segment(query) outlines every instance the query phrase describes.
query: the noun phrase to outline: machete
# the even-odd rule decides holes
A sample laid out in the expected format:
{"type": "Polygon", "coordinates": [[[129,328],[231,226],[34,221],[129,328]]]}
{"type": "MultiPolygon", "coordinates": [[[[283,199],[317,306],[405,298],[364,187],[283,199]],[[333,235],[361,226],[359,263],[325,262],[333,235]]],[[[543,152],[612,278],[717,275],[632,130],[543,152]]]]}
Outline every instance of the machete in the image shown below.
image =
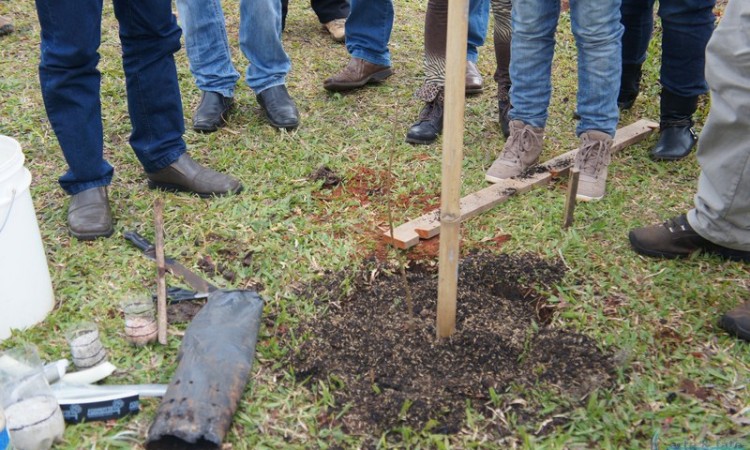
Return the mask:
{"type": "MultiPolygon", "coordinates": [[[[182,277],[184,281],[199,293],[206,293],[216,291],[217,287],[208,282],[201,277],[172,258],[165,256],[165,266],[172,274],[182,277]]],[[[128,231],[123,234],[124,237],[143,252],[149,259],[155,260],[155,249],[154,245],[141,235],[134,231],[128,231]]]]}

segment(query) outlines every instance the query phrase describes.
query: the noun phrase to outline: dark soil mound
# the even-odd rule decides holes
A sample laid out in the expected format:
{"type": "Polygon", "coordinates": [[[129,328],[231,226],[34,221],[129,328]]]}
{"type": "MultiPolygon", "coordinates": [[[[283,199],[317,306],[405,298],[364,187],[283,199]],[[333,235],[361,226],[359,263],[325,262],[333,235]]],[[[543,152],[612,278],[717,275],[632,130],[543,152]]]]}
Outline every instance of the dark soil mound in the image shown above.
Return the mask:
{"type": "Polygon", "coordinates": [[[296,336],[310,335],[292,358],[297,378],[330,381],[335,386],[336,414],[349,405],[341,420],[349,432],[375,434],[404,424],[422,430],[426,425],[433,432],[454,433],[463,427],[467,399],[474,409],[491,418],[491,397],[516,388],[551,389],[561,395],[578,400],[597,387],[612,385],[614,370],[610,355],[603,354],[592,340],[584,335],[545,326],[539,313],[545,305],[538,289],[548,289],[561,279],[565,269],[558,263],[550,263],[530,255],[515,256],[480,254],[463,259],[459,272],[457,331],[450,339],[437,343],[435,336],[437,289],[437,270],[415,269],[408,272],[408,282],[413,296],[415,321],[410,328],[402,280],[399,274],[371,268],[356,276],[348,294],[342,295],[341,279],[330,278],[312,292],[328,304],[327,313],[301,326],[296,336]]]}

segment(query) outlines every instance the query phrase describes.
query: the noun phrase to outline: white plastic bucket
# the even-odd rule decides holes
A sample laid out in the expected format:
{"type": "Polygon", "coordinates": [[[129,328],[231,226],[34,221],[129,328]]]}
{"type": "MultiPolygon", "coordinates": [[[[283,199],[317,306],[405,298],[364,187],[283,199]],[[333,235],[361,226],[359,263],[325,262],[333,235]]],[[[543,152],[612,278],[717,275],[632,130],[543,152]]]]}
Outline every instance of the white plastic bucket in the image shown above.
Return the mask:
{"type": "Polygon", "coordinates": [[[43,321],[54,305],[54,299],[47,261],[29,189],[32,175],[24,166],[25,159],[18,142],[9,137],[0,135],[0,341],[9,337],[12,329],[22,329],[43,321]]]}

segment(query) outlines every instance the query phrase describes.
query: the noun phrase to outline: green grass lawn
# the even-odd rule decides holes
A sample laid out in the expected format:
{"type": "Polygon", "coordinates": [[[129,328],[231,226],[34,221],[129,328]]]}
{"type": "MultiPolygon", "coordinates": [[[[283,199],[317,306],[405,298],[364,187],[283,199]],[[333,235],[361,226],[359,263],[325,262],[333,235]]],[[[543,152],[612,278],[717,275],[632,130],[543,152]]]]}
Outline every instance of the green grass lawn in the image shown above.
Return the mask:
{"type": "MultiPolygon", "coordinates": [[[[323,311],[308,298],[299,298],[294,290],[327,270],[336,271],[354,265],[377,247],[374,235],[387,228],[386,194],[396,200],[395,225],[422,214],[427,200],[439,197],[441,144],[415,147],[402,142],[421,105],[412,96],[421,79],[425,1],[396,0],[397,17],[391,44],[395,74],[385,84],[346,95],[331,95],[322,89],[323,80],[343,67],[349,55],[326,35],[306,2],[293,2],[283,39],[293,64],[287,85],[301,112],[301,128],[288,134],[268,127],[248,86],[238,83],[237,108],[227,129],[207,136],[188,131],[185,138],[195,159],[240,177],[246,188],[242,195],[211,200],[149,191],[137,160],[127,144],[129,129],[117,31],[110,4],[106,5],[101,52],[105,153],[117,171],[110,190],[117,230],[113,238],[86,243],[69,238],[66,226],[67,197],[56,183],[66,166],[45,115],[38,84],[39,30],[32,2],[2,2],[0,13],[14,18],[16,33],[0,39],[0,133],[20,141],[33,177],[32,192],[58,304],[45,322],[2,342],[2,349],[30,341],[47,360],[70,357],[62,331],[77,321],[97,321],[111,360],[119,369],[110,383],[169,383],[184,327],[170,328],[169,347],[132,348],[126,344],[118,304],[131,292],[147,293],[155,288],[155,268],[120,236],[132,228],[153,238],[153,201],[165,198],[166,252],[196,269],[199,258],[208,258],[237,275],[231,283],[217,274],[211,281],[226,288],[264,287],[266,325],[261,330],[252,377],[227,439],[230,448],[358,448],[364,438],[321,426],[320,420],[336,391],[327,385],[311,390],[296,384],[281,359],[291,349],[282,332],[323,311]],[[393,188],[364,202],[352,195],[328,196],[307,176],[322,164],[348,179],[363,178],[374,187],[386,187],[389,152],[393,151],[393,188]]],[[[653,223],[688,210],[700,171],[694,155],[675,163],[654,163],[647,157],[655,137],[616,154],[610,167],[608,194],[602,202],[578,205],[574,227],[561,230],[566,181],[518,197],[464,224],[463,245],[482,248],[496,235],[510,235],[501,252],[534,252],[549,258],[563,258],[570,271],[549,301],[557,307],[553,325],[586,333],[617,355],[622,364],[617,388],[593,393],[552,433],[537,437],[535,426],[521,427],[502,439],[492,434],[492,423],[471,413],[464,429],[458,435],[442,436],[409,429],[395,430],[401,443],[375,436],[385,448],[648,448],[656,432],[662,449],[671,443],[750,443],[750,353],[748,345],[726,336],[715,324],[720,313],[750,298],[747,266],[700,255],[682,262],[640,258],[628,247],[627,232],[633,227],[653,223]]],[[[485,93],[467,99],[463,195],[485,187],[484,173],[502,147],[492,75],[495,65],[491,38],[480,52],[479,68],[485,78],[485,93]]],[[[575,148],[575,50],[566,13],[562,16],[554,70],[554,87],[543,160],[575,148]]],[[[61,448],[140,448],[159,402],[145,399],[140,415],[115,422],[68,426],[61,448]]],[[[642,92],[634,108],[621,117],[622,126],[641,118],[658,119],[659,32],[646,65],[642,92]]],[[[199,98],[183,50],[176,55],[187,124],[199,98]]],[[[224,1],[235,63],[241,72],[247,63],[237,47],[238,0],[224,1]]],[[[696,119],[700,130],[709,106],[706,98],[696,119]]],[[[566,400],[547,395],[551,413],[566,400]]]]}

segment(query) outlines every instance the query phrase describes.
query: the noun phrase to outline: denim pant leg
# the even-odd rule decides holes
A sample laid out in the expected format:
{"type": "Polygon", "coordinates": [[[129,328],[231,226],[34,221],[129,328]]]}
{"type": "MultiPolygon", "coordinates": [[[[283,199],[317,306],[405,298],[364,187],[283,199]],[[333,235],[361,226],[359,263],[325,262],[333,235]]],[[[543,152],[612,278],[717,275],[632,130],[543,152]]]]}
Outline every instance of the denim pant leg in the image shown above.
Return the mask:
{"type": "Polygon", "coordinates": [[[391,0],[351,0],[351,9],[346,25],[346,47],[351,56],[365,60],[378,65],[387,66],[391,65],[390,53],[388,47],[394,19],[394,8],[391,0]]]}
{"type": "Polygon", "coordinates": [[[311,5],[319,20],[323,24],[337,19],[348,18],[350,7],[348,0],[311,0],[311,5]]]}
{"type": "Polygon", "coordinates": [[[713,12],[715,0],[660,0],[658,13],[661,19],[663,30],[662,40],[661,83],[670,92],[683,97],[693,97],[706,93],[708,89],[705,79],[705,51],[707,43],[714,29],[715,19],[713,12]]]}
{"type": "Polygon", "coordinates": [[[510,63],[511,88],[510,92],[512,107],[509,117],[535,127],[545,127],[548,114],[548,110],[551,94],[551,71],[555,42],[555,34],[560,12],[560,0],[530,0],[514,2],[511,13],[512,31],[511,52],[513,56],[510,63]]]}
{"type": "Polygon", "coordinates": [[[621,22],[624,27],[624,32],[622,40],[622,63],[630,65],[642,64],[646,60],[649,43],[651,39],[654,26],[653,13],[654,0],[622,0],[621,9],[621,22]]]}
{"type": "Polygon", "coordinates": [[[478,58],[478,48],[484,45],[485,40],[488,28],[489,16],[489,0],[469,0],[469,15],[468,30],[467,53],[467,61],[477,62],[478,58]]]}
{"type": "Polygon", "coordinates": [[[620,20],[620,12],[621,0],[573,0],[571,4],[571,25],[578,51],[578,79],[577,112],[580,118],[576,131],[577,136],[588,130],[598,130],[614,136],[619,116],[617,101],[622,70],[622,44],[623,26],[620,20]]]}
{"type": "Polygon", "coordinates": [[[113,174],[113,167],[103,158],[103,134],[100,99],[100,73],[96,68],[99,61],[98,48],[100,44],[102,0],[36,0],[36,6],[41,29],[41,59],[39,67],[39,75],[42,95],[47,115],[68,165],[68,170],[59,180],[61,187],[70,194],[76,194],[84,190],[110,184],[113,174]]]}
{"type": "Polygon", "coordinates": [[[176,0],[180,23],[184,33],[185,45],[191,72],[200,91],[215,92],[227,97],[232,97],[236,83],[240,76],[232,64],[230,48],[225,27],[225,20],[220,0],[176,0]]]}
{"type": "Polygon", "coordinates": [[[181,32],[172,13],[171,0],[114,0],[114,11],[119,23],[123,58],[123,65],[126,81],[128,107],[132,130],[129,142],[146,172],[155,172],[171,164],[187,150],[182,136],[184,132],[184,118],[174,58],[174,53],[179,50],[181,32]]]}
{"type": "Polygon", "coordinates": [[[285,84],[286,76],[291,67],[291,62],[283,47],[281,39],[281,2],[277,0],[240,0],[240,46],[245,57],[250,61],[246,71],[246,81],[250,88],[257,94],[268,88],[285,84]]]}

